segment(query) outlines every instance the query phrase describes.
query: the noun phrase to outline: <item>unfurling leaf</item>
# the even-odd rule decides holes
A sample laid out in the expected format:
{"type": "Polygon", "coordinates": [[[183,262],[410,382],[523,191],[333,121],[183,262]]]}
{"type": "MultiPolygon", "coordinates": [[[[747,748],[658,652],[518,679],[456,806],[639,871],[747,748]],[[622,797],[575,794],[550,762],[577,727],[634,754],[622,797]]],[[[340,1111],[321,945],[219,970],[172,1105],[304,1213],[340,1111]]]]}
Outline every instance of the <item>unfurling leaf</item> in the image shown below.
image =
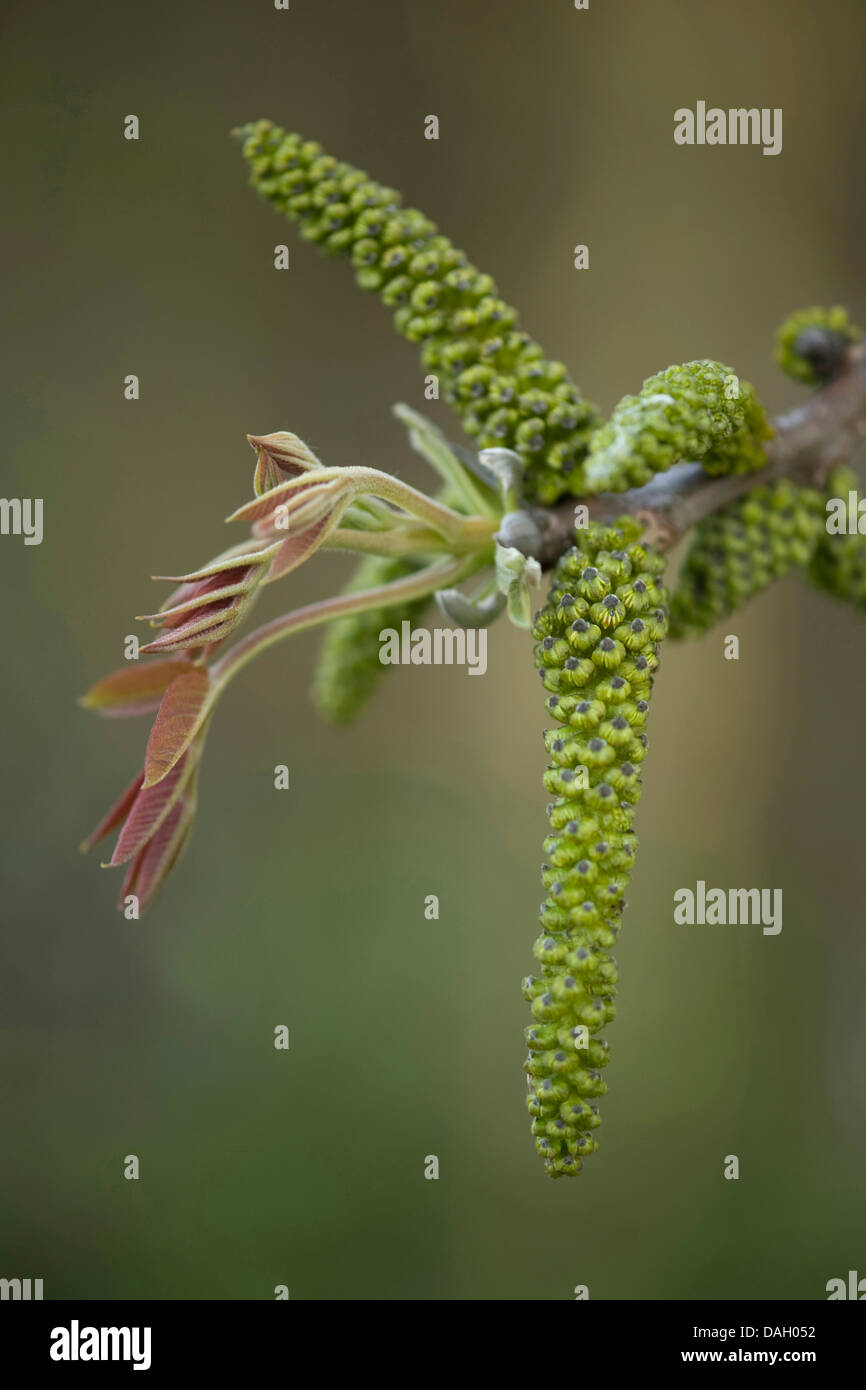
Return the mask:
{"type": "Polygon", "coordinates": [[[185,656],[126,665],[98,681],[79,701],[82,706],[93,710],[105,717],[125,717],[151,712],[158,708],[162,695],[174,679],[190,669],[191,663],[185,656]]]}
{"type": "Polygon", "coordinates": [[[137,894],[141,908],[145,907],[176,863],[187,843],[195,816],[197,768],[184,790],[148,841],[143,846],[132,861],[121,890],[120,906],[129,893],[137,894]]]}
{"type": "Polygon", "coordinates": [[[227,519],[252,522],[254,536],[270,540],[283,534],[286,538],[276,543],[268,579],[275,580],[297,568],[311,556],[337,527],[355,492],[354,482],[350,476],[329,476],[320,482],[314,475],[284,483],[241,507],[227,519]]]}
{"type": "Polygon", "coordinates": [[[504,546],[497,543],[495,549],[495,572],[499,593],[506,596],[509,616],[513,624],[522,628],[528,628],[531,623],[531,591],[541,583],[541,568],[539,562],[513,547],[504,546]]]}
{"type": "Polygon", "coordinates": [[[280,548],[278,542],[266,543],[252,539],[243,545],[232,549],[199,570],[183,576],[166,576],[181,584],[156,614],[139,615],[164,629],[162,635],[140,649],[145,653],[163,652],[203,647],[219,641],[231,633],[245,615],[257,595],[259,587],[269,575],[272,560],[280,548]]]}
{"type": "Polygon", "coordinates": [[[260,496],[290,479],[301,476],[305,472],[322,468],[320,460],[298,436],[290,432],[282,431],[263,436],[246,436],[258,455],[254,477],[254,491],[260,496]]]}
{"type": "Polygon", "coordinates": [[[115,867],[134,857],[153,836],[180,796],[187,782],[194,772],[197,759],[188,753],[182,756],[167,775],[153,785],[142,785],[132,805],[109,863],[110,867],[115,867]]]}
{"type": "MultiPolygon", "coordinates": [[[[195,812],[200,753],[202,744],[200,740],[183,752],[174,765],[158,782],[146,786],[143,772],[138,775],[83,844],[82,851],[87,849],[122,824],[117,843],[107,867],[114,867],[130,861],[120,897],[121,908],[128,894],[136,893],[141,908],[151,898],[176,862],[189,836],[195,812]]],[[[198,731],[203,737],[203,725],[198,731]]]]}
{"type": "Polygon", "coordinates": [[[462,593],[458,588],[436,591],[434,596],[438,607],[445,617],[459,627],[466,629],[481,629],[490,625],[501,613],[506,606],[506,595],[497,592],[478,599],[473,599],[462,593]]]}
{"type": "Polygon", "coordinates": [[[144,774],[140,772],[112,806],[93,831],[81,844],[81,852],[86,852],[117,828],[127,817],[136,799],[143,782],[144,774]]]}
{"type": "Polygon", "coordinates": [[[174,680],[165,693],[149,738],[145,759],[144,788],[152,787],[168,775],[184,754],[202,728],[207,715],[211,685],[209,673],[201,668],[195,668],[174,680]]]}

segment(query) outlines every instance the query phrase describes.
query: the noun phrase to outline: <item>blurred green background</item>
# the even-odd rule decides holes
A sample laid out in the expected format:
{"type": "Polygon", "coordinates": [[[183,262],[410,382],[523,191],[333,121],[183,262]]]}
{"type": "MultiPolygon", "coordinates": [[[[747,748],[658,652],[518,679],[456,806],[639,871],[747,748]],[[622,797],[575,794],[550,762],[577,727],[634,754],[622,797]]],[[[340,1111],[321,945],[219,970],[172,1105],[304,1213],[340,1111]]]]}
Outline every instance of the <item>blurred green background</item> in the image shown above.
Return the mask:
{"type": "MultiPolygon", "coordinates": [[[[307,700],[317,634],[270,651],[230,690],[208,741],[197,830],[183,866],[140,924],[114,912],[119,881],[76,847],[140,762],[147,721],[102,722],[75,707],[76,695],[122,659],[122,639],[165,593],[147,577],[199,565],[226,544],[221,520],[249,494],[253,458],[245,433],[295,429],[330,463],[366,462],[427,483],[389,409],[402,398],[459,433],[445,405],[425,406],[415,354],[343,264],[322,259],[252,194],[230,128],[261,115],[300,130],[404,192],[495,278],[530,330],[604,408],[667,363],[712,354],[755,383],[773,414],[802,398],[770,362],[774,328],[794,308],[841,301],[863,319],[864,20],[860,0],[731,0],[723,6],[625,0],[576,13],[570,1],[307,1],[91,4],[7,5],[4,13],[8,308],[4,351],[5,495],[45,498],[44,544],[4,537],[3,1084],[0,1275],[44,1278],[46,1297],[262,1299],[286,1283],[293,1299],[566,1299],[584,1282],[595,1299],[823,1298],[826,1280],[864,1266],[866,1123],[862,697],[866,628],[793,577],[726,627],[741,636],[740,662],[722,659],[722,633],[663,654],[638,828],[643,843],[618,954],[622,979],[600,1150],[577,1182],[550,1183],[534,1153],[524,1106],[521,978],[532,966],[544,821],[544,711],[526,634],[495,626],[485,680],[451,667],[398,669],[354,730],[323,728],[307,700]],[[672,112],[696,103],[784,108],[784,150],[676,148],[672,112]],[[697,881],[784,889],[784,930],[674,926],[671,894],[697,881]],[[290,244],[291,272],[273,270],[273,245],[290,244]],[[291,792],[272,790],[277,762],[291,766],[291,792]],[[123,401],[125,374],[140,375],[141,401],[123,401]],[[140,1155],[141,1181],[123,1181],[125,1154],[140,1155]],[[571,268],[576,242],[590,245],[590,271],[571,268]],[[141,118],[139,143],[121,138],[127,113],[141,118]],[[277,1023],[292,1030],[288,1055],[271,1045],[277,1023]],[[441,896],[440,921],[424,920],[427,893],[441,896]],[[428,113],[442,122],[438,144],[422,138],[428,113]],[[437,1154],[440,1181],[423,1180],[424,1155],[437,1154]],[[721,1176],[728,1153],[740,1156],[739,1182],[721,1176]]],[[[265,595],[262,616],[333,591],[349,564],[327,555],[265,595]]]]}

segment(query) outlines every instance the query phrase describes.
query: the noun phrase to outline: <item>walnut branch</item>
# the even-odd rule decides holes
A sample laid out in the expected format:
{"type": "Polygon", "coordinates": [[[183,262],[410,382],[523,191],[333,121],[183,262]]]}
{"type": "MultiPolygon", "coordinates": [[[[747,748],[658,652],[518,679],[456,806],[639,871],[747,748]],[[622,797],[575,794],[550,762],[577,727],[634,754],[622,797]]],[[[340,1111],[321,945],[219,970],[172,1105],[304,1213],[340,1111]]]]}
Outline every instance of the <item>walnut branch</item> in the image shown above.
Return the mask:
{"type": "Polygon", "coordinates": [[[817,390],[804,405],[776,419],[774,435],[767,447],[767,463],[761,470],[744,475],[713,477],[706,474],[698,463],[679,463],[644,486],[620,493],[601,493],[585,499],[571,499],[537,515],[543,534],[542,564],[549,567],[573,542],[574,509],[581,501],[587,506],[591,520],[608,521],[628,512],[645,522],[647,539],[659,550],[669,550],[692,525],[762,484],[786,476],[801,485],[821,485],[832,465],[850,458],[866,435],[866,343],[860,342],[846,349],[839,372],[830,383],[817,390]]]}

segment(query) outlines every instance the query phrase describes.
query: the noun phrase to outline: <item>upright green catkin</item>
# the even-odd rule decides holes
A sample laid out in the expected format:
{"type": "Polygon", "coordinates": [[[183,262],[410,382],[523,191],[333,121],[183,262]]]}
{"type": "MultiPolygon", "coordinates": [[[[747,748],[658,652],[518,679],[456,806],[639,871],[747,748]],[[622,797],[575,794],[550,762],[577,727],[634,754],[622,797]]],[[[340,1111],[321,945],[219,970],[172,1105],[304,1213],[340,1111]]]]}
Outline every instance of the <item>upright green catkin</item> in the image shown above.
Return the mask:
{"type": "Polygon", "coordinates": [[[597,490],[620,491],[645,484],[658,472],[664,471],[680,460],[700,462],[708,473],[745,473],[761,467],[765,461],[763,442],[772,434],[752,386],[740,380],[730,368],[712,360],[700,360],[670,367],[646,380],[639,394],[626,396],[616,405],[611,420],[599,427],[591,437],[585,471],[588,482],[597,490]]]}
{"type": "MultiPolygon", "coordinates": [[[[862,611],[866,611],[866,536],[857,531],[837,534],[828,533],[825,522],[807,569],[807,575],[811,582],[824,591],[862,611]]],[[[847,502],[848,493],[859,493],[859,477],[851,468],[840,466],[833,470],[827,478],[825,501],[829,498],[840,498],[847,502]]]]}
{"type": "Polygon", "coordinates": [[[543,843],[548,861],[541,874],[548,894],[541,910],[542,933],[534,946],[541,973],[523,983],[536,1022],[527,1030],[530,1115],[537,1149],[550,1176],[575,1175],[581,1170],[581,1159],[598,1147],[591,1131],[599,1124],[597,1100],[607,1089],[600,1073],[608,1058],[608,1043],[598,1035],[615,1014],[616,964],[610,952],[617,935],[637,843],[632,827],[647,743],[644,730],[659,647],[667,628],[666,592],[660,581],[665,561],[640,544],[641,525],[625,517],[613,527],[589,526],[557,564],[548,601],[534,622],[535,659],[549,696],[546,706],[561,727],[546,731],[545,742],[551,760],[544,783],[555,798],[547,809],[552,832],[543,843]]]}
{"type": "Polygon", "coordinates": [[[670,607],[670,636],[675,639],[698,635],[745,605],[755,595],[794,566],[808,564],[816,548],[823,527],[824,499],[817,489],[799,487],[784,479],[755,490],[698,523],[693,530],[690,546],[677,579],[670,607]]]}
{"type": "MultiPolygon", "coordinates": [[[[387,626],[399,628],[403,621],[416,622],[429,602],[429,596],[409,602],[362,612],[335,622],[325,631],[313,685],[313,701],[319,712],[334,724],[345,724],[352,721],[371,697],[388,667],[380,662],[380,631],[387,626]]],[[[420,563],[405,559],[371,555],[363,557],[342,593],[355,593],[407,577],[417,570],[420,563]]]]}
{"type": "Polygon", "coordinates": [[[515,450],[526,464],[526,499],[550,504],[565,493],[589,491],[581,467],[589,434],[600,421],[595,407],[583,400],[562,363],[545,359],[542,348],[518,327],[518,313],[500,299],[493,279],[480,271],[418,210],[401,207],[399,193],[368,178],[367,174],[324,153],[320,145],[261,120],[239,130],[254,187],[289,219],[300,222],[300,234],[326,251],[351,257],[359,284],[393,309],[396,329],[420,346],[424,367],[439,377],[443,396],[454,406],[467,432],[476,439],[479,448],[499,446],[515,450]]]}

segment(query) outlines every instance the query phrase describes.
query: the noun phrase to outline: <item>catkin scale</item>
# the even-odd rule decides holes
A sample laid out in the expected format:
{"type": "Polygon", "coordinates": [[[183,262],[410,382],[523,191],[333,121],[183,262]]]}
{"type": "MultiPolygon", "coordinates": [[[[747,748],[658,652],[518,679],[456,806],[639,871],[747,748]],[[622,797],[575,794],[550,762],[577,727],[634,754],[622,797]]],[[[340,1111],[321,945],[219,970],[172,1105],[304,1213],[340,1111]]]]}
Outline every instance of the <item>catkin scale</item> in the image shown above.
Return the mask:
{"type": "Polygon", "coordinates": [[[443,394],[479,447],[508,447],[519,453],[526,465],[526,498],[548,504],[567,492],[588,491],[581,466],[589,435],[600,421],[595,407],[583,399],[561,363],[545,359],[541,347],[519,328],[517,311],[503,302],[491,277],[482,273],[418,210],[401,207],[399,193],[374,181],[359,170],[324,153],[318,144],[261,121],[239,130],[254,187],[289,219],[299,222],[301,235],[330,253],[347,255],[354,263],[358,283],[393,309],[396,330],[420,346],[425,369],[439,376],[443,394]]]}
{"type": "Polygon", "coordinates": [[[799,487],[785,479],[754,490],[696,525],[672,595],[670,609],[670,636],[677,639],[702,634],[717,622],[743,607],[750,599],[794,566],[806,566],[813,556],[823,528],[824,500],[819,490],[799,487]]]}
{"type": "Polygon", "coordinates": [[[559,725],[543,735],[550,762],[543,781],[554,798],[547,811],[552,831],[544,841],[542,932],[533,948],[540,972],[524,981],[524,995],[531,1004],[534,1022],[527,1030],[529,1098],[532,1131],[547,1172],[554,1177],[578,1174],[583,1158],[598,1147],[592,1132],[599,1123],[597,1100],[607,1089],[600,1072],[608,1058],[608,1043],[598,1035],[614,1017],[617,970],[611,949],[616,939],[637,842],[633,829],[634,808],[640,797],[640,765],[646,753],[645,724],[659,647],[667,628],[667,594],[660,581],[665,562],[639,543],[641,525],[626,517],[613,527],[591,526],[577,533],[577,543],[557,563],[548,602],[534,620],[535,657],[548,698],[547,708],[559,725]]]}

